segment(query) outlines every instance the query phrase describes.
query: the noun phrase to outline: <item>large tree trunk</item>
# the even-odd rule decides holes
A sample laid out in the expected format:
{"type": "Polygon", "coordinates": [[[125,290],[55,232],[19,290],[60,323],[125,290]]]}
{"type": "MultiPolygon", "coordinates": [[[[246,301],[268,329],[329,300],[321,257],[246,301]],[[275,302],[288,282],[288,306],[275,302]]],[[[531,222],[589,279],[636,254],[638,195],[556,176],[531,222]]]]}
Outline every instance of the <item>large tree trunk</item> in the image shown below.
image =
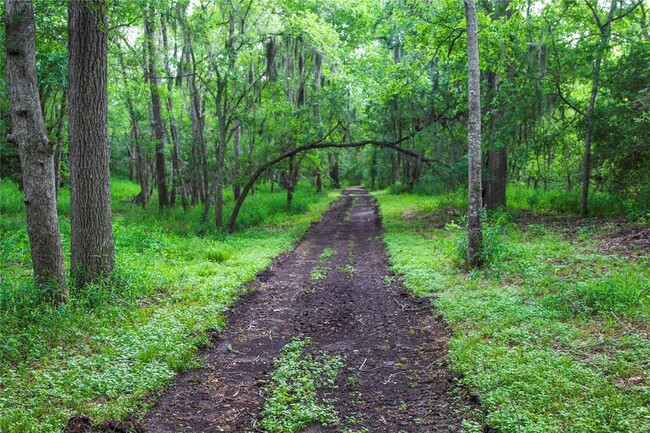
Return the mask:
{"type": "Polygon", "coordinates": [[[478,34],[475,0],[464,0],[467,29],[468,59],[468,82],[469,104],[468,129],[468,237],[467,259],[469,267],[477,267],[481,265],[482,231],[481,213],[482,209],[482,182],[481,177],[482,173],[481,150],[481,116],[480,93],[480,73],[478,43],[478,34]]]}
{"type": "Polygon", "coordinates": [[[155,38],[155,32],[153,20],[153,6],[150,5],[148,13],[145,19],[145,29],[148,52],[148,78],[150,87],[152,106],[152,133],[155,144],[156,178],[158,193],[159,207],[162,208],[169,206],[169,200],[166,179],[166,163],[164,151],[165,137],[165,128],[162,116],[158,73],[157,72],[157,54],[155,38]]]}
{"type": "Polygon", "coordinates": [[[72,271],[79,285],[96,281],[100,277],[110,275],[114,268],[115,258],[111,213],[109,164],[110,158],[107,124],[107,75],[108,29],[105,0],[69,0],[69,95],[70,100],[69,129],[71,197],[70,202],[71,237],[71,263],[72,271]]]}
{"type": "Polygon", "coordinates": [[[23,176],[23,187],[27,226],[35,281],[39,285],[47,285],[48,289],[53,289],[53,300],[56,305],[67,300],[68,293],[65,284],[65,272],[62,248],[57,216],[54,161],[54,146],[48,139],[45,131],[38,90],[35,54],[35,28],[32,4],[30,0],[5,0],[7,90],[11,106],[12,131],[7,141],[12,141],[18,146],[23,176]]]}

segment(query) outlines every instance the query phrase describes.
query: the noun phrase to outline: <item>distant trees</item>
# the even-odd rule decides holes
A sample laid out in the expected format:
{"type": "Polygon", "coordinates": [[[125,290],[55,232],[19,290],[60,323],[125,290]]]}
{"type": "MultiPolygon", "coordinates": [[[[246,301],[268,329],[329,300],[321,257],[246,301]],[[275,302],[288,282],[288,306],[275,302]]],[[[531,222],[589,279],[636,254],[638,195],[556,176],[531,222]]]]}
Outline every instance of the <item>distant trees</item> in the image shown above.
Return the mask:
{"type": "Polygon", "coordinates": [[[110,194],[110,174],[109,170],[110,154],[107,124],[107,72],[108,30],[105,0],[69,0],[69,62],[68,66],[70,105],[69,125],[70,171],[71,268],[73,275],[80,286],[112,273],[115,263],[110,194]]]}
{"type": "MultiPolygon", "coordinates": [[[[67,39],[59,36],[66,23],[62,3],[46,2],[35,11],[36,26],[44,26],[36,41],[40,108],[45,132],[54,146],[55,177],[72,188],[73,265],[90,280],[113,267],[108,190],[108,156],[104,85],[97,81],[108,49],[109,127],[113,175],[138,180],[142,189],[133,201],[146,207],[152,199],[162,208],[203,206],[203,218],[217,229],[232,228],[243,198],[263,182],[286,190],[288,206],[299,181],[309,181],[320,191],[324,179],[337,188],[342,181],[420,192],[469,191],[472,250],[480,247],[480,208],[484,205],[490,210],[506,205],[506,186],[568,190],[566,209],[586,211],[594,190],[606,191],[644,203],[650,195],[647,90],[650,86],[647,11],[639,0],[516,2],[508,0],[488,0],[474,5],[482,31],[478,54],[484,70],[468,69],[467,16],[460,1],[361,0],[353,2],[279,0],[271,3],[254,0],[112,2],[108,13],[104,1],[70,1],[70,71],[66,71],[67,39]],[[280,156],[325,137],[333,144],[358,143],[366,139],[400,144],[400,153],[386,147],[356,148],[316,147],[269,164],[280,156]],[[73,26],[88,14],[105,34],[87,33],[100,44],[94,47],[74,39],[73,26]],[[81,224],[102,228],[85,241],[81,224]],[[89,49],[84,60],[71,51],[89,49]],[[483,110],[475,108],[483,88],[483,110]]],[[[0,173],[20,181],[15,145],[0,142],[0,173]]],[[[7,129],[7,100],[0,91],[0,130],[7,129]]]]}
{"type": "Polygon", "coordinates": [[[39,285],[45,287],[52,293],[52,301],[56,304],[66,301],[68,294],[65,283],[64,261],[57,217],[54,158],[54,144],[50,142],[46,134],[40,102],[37,80],[35,53],[35,25],[31,0],[5,0],[7,88],[11,105],[12,130],[8,140],[13,142],[18,146],[23,176],[23,186],[27,223],[35,281],[39,285]]]}

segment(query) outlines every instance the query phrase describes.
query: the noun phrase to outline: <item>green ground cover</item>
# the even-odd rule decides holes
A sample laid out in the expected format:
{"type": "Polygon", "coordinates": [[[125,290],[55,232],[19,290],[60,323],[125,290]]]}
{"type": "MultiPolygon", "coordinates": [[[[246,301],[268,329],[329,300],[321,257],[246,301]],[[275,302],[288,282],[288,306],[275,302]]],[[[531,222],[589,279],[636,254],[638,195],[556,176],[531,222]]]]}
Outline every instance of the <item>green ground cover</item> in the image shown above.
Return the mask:
{"type": "MultiPolygon", "coordinates": [[[[0,432],[58,432],[71,415],[88,414],[96,421],[123,417],[146,406],[148,396],[162,389],[175,374],[200,365],[195,350],[209,342],[207,330],[224,328],[223,313],[236,299],[243,284],[251,280],[279,254],[290,249],[312,221],[317,220],[337,193],[317,194],[306,184],[298,189],[292,208],[287,210],[284,192],[271,193],[263,187],[249,199],[242,210],[238,232],[227,236],[200,224],[200,207],[184,212],[180,209],[159,213],[155,201],[145,210],[127,201],[138,193],[138,186],[126,181],[112,180],[112,191],[117,259],[115,279],[79,291],[71,287],[71,301],[58,309],[47,306],[31,283],[29,246],[25,228],[22,197],[14,183],[0,181],[0,295],[0,432]]],[[[69,258],[69,195],[64,189],[60,194],[59,207],[65,254],[69,258]]]]}
{"type": "MultiPolygon", "coordinates": [[[[509,214],[490,215],[485,232],[488,264],[482,271],[466,272],[461,260],[464,231],[462,219],[457,217],[467,202],[461,195],[435,196],[397,195],[378,193],[388,249],[394,271],[403,276],[407,287],[419,295],[428,296],[453,329],[454,335],[450,343],[450,356],[453,368],[462,373],[464,383],[480,393],[486,412],[486,423],[503,433],[562,432],[650,432],[650,269],[648,256],[629,258],[602,252],[601,241],[609,229],[606,225],[583,227],[574,238],[540,223],[528,224],[525,230],[509,214]]],[[[525,196],[510,197],[514,208],[526,208],[525,196]]]]}

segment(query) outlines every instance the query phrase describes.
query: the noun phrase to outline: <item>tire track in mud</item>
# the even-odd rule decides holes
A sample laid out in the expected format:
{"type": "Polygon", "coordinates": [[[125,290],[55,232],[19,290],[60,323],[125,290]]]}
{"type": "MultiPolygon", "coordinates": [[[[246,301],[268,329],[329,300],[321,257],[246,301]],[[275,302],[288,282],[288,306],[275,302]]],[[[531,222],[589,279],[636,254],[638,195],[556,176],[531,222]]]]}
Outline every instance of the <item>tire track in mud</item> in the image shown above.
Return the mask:
{"type": "Polygon", "coordinates": [[[410,296],[390,271],[385,247],[381,240],[381,226],[376,203],[364,190],[350,188],[311,229],[293,251],[280,257],[252,283],[250,293],[244,297],[229,316],[227,329],[213,340],[215,347],[204,351],[205,363],[200,369],[179,375],[154,408],[148,412],[143,421],[145,431],[157,433],[201,432],[238,432],[259,431],[259,413],[263,403],[262,389],[283,346],[297,336],[310,337],[313,350],[344,356],[346,366],[339,376],[337,388],[324,393],[323,398],[333,401],[342,424],[334,427],[312,426],[304,432],[340,432],[347,428],[351,431],[388,432],[459,432],[463,420],[478,408],[456,384],[457,375],[448,369],[447,342],[451,333],[440,317],[433,316],[429,300],[410,296]]]}

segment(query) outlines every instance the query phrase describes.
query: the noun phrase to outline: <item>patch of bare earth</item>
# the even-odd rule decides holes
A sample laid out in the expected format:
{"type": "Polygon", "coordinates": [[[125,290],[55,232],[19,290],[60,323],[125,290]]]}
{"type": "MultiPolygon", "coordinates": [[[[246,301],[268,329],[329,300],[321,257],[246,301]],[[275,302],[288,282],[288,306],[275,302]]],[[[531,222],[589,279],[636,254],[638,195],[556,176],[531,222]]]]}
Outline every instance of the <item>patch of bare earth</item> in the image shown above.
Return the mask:
{"type": "Polygon", "coordinates": [[[226,331],[214,338],[214,348],[205,351],[205,365],[200,369],[179,375],[157,404],[142,420],[143,431],[159,433],[197,432],[240,432],[259,431],[260,411],[264,401],[263,389],[283,346],[297,336],[311,337],[313,350],[344,356],[345,366],[338,378],[338,386],[320,397],[332,400],[342,423],[334,427],[312,426],[304,432],[340,432],[347,427],[354,431],[385,432],[458,432],[463,420],[479,408],[457,383],[457,375],[448,368],[448,342],[450,331],[443,321],[432,313],[429,300],[410,296],[390,272],[376,204],[363,189],[346,189],[343,195],[311,230],[293,252],[280,256],[252,285],[252,289],[231,313],[226,331]],[[315,267],[321,276],[312,278],[315,267]]]}

